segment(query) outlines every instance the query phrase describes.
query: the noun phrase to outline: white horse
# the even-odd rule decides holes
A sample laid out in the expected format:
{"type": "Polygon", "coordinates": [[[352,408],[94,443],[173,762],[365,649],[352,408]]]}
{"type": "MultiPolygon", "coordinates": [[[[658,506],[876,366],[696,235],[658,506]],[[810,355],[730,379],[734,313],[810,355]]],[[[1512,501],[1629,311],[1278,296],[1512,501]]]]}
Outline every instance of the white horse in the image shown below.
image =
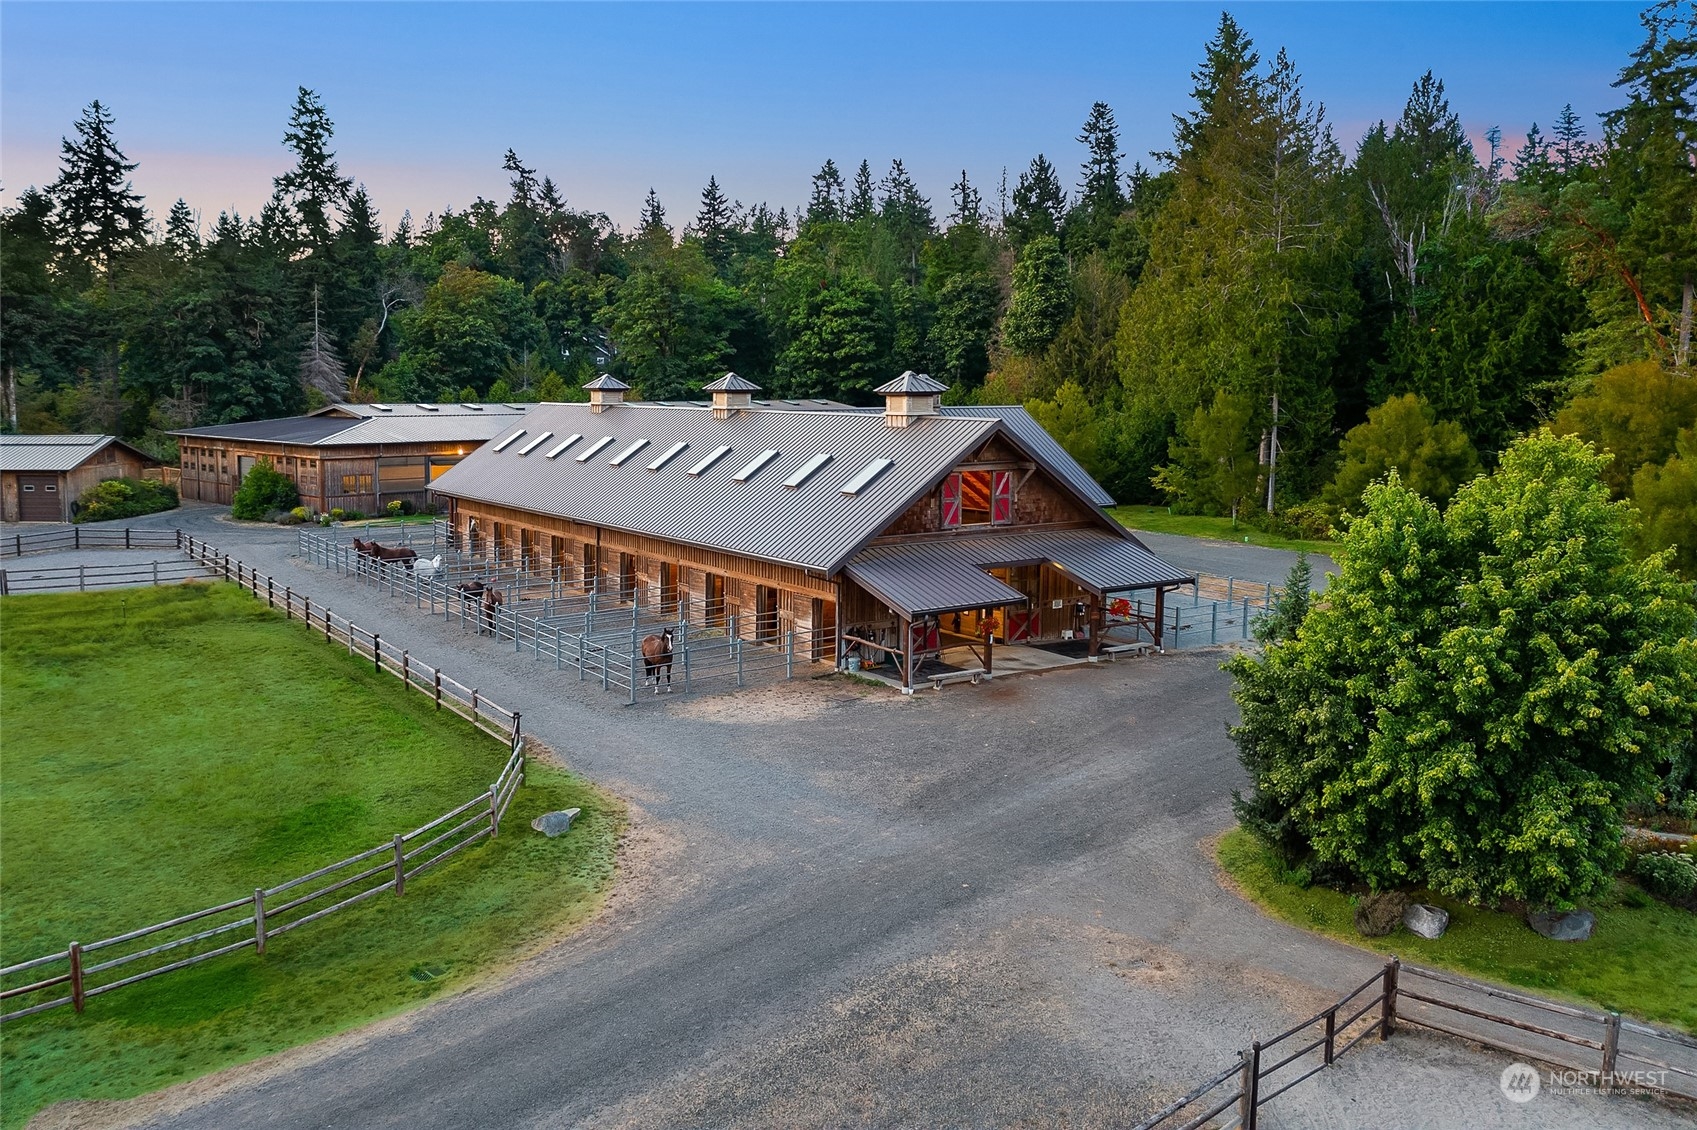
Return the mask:
{"type": "Polygon", "coordinates": [[[421,559],[415,563],[413,569],[415,576],[428,580],[442,569],[442,556],[438,555],[429,560],[421,559]]]}

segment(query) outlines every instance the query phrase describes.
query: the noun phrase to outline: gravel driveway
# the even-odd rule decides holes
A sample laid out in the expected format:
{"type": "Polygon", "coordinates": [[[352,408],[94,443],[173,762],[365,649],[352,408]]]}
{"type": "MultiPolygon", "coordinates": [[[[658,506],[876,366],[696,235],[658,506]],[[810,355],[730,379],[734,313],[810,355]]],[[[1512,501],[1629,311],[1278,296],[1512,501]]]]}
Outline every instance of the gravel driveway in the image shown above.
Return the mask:
{"type": "MultiPolygon", "coordinates": [[[[635,819],[619,888],[599,920],[503,980],[354,1034],[129,1103],[43,1113],[44,1124],[222,1127],[1125,1126],[1230,1061],[1253,1037],[1273,1034],[1367,977],[1378,959],[1271,921],[1220,888],[1202,840],[1230,826],[1229,793],[1242,779],[1224,729],[1233,716],[1218,652],[1186,652],[904,697],[834,678],[629,707],[566,676],[293,558],[294,535],[215,521],[191,509],[155,523],[182,525],[453,673],[524,713],[525,727],[631,803],[635,819]]],[[[1412,1033],[1359,1053],[1268,1106],[1262,1126],[1680,1126],[1687,1112],[1621,1099],[1547,1095],[1522,1108],[1501,1097],[1496,1080],[1510,1057],[1412,1033]]]]}

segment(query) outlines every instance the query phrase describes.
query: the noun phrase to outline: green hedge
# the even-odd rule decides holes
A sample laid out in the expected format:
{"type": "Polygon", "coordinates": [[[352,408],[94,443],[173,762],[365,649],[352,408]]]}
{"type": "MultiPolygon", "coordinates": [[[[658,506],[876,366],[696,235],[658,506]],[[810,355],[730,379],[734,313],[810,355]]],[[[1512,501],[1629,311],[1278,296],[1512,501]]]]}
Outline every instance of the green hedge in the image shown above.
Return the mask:
{"type": "Polygon", "coordinates": [[[301,502],[294,481],[275,469],[269,461],[261,460],[250,469],[233,497],[232,517],[246,520],[264,520],[274,513],[290,511],[301,502]]]}
{"type": "Polygon", "coordinates": [[[174,509],[180,504],[177,489],[161,482],[123,478],[103,481],[84,491],[73,506],[73,521],[77,523],[106,521],[134,517],[174,509]]]}

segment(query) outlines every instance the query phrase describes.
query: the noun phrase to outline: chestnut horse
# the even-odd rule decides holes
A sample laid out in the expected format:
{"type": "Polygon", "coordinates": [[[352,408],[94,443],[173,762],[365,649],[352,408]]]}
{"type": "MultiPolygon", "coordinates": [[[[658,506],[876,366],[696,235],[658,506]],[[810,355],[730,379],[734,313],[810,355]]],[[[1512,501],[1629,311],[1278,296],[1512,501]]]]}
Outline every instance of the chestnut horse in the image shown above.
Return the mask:
{"type": "Polygon", "coordinates": [[[667,627],[659,636],[647,636],[641,642],[641,651],[644,669],[644,686],[653,679],[655,695],[660,694],[660,670],[664,668],[667,693],[671,692],[671,678],[673,647],[673,631],[667,627]]]}

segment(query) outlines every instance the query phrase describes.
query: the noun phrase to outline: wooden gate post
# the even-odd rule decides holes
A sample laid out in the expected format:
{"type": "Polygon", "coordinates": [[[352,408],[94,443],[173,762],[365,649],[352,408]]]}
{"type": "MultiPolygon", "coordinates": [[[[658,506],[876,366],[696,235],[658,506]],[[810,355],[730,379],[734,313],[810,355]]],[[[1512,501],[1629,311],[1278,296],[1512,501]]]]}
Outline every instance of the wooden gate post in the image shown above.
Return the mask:
{"type": "Polygon", "coordinates": [[[1238,1124],[1240,1128],[1251,1128],[1255,1119],[1253,1094],[1255,1067],[1250,1050],[1246,1049],[1240,1052],[1240,1065],[1239,1082],[1240,1092],[1238,1102],[1238,1124]]]}
{"type": "Polygon", "coordinates": [[[1398,958],[1392,957],[1385,966],[1380,1029],[1380,1041],[1387,1040],[1394,1031],[1396,1024],[1396,1008],[1400,962],[1398,958]]]}
{"type": "Polygon", "coordinates": [[[80,942],[72,941],[68,946],[70,970],[73,1009],[78,1013],[84,1012],[85,999],[80,942]]]}
{"type": "Polygon", "coordinates": [[[267,939],[266,918],[263,888],[257,888],[254,892],[254,910],[256,953],[262,956],[265,952],[267,939]]]}
{"type": "Polygon", "coordinates": [[[1605,1028],[1599,1085],[1606,1094],[1613,1090],[1613,1080],[1618,1060],[1618,1046],[1621,1023],[1621,1014],[1612,1010],[1606,1017],[1604,1022],[1605,1028]]]}

